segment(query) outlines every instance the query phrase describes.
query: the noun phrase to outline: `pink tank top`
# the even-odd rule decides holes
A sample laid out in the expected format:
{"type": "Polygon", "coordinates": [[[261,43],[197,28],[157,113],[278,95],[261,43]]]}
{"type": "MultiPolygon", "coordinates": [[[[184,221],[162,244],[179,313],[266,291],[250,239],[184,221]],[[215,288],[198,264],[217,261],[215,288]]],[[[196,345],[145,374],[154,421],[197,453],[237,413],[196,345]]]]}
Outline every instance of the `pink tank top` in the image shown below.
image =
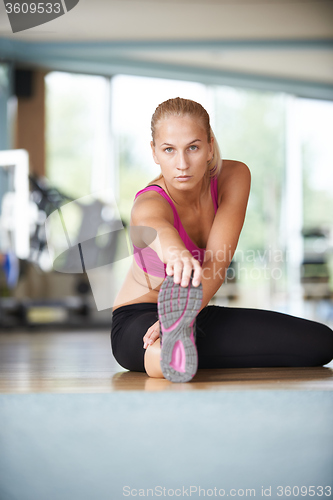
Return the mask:
{"type": "MultiPolygon", "coordinates": [[[[167,200],[173,210],[174,218],[174,226],[177,230],[186,247],[191,253],[200,263],[202,266],[206,248],[199,248],[190,238],[186,232],[182,224],[177,211],[173,202],[166,192],[160,186],[154,185],[150,185],[136,193],[135,199],[141,194],[147,191],[153,190],[157,192],[167,200]]],[[[140,248],[133,245],[134,251],[134,258],[139,267],[145,272],[153,276],[162,277],[166,277],[166,265],[159,258],[156,252],[148,246],[144,248],[140,248]]],[[[218,206],[218,200],[217,177],[211,179],[211,194],[214,206],[215,214],[216,214],[218,206]]]]}

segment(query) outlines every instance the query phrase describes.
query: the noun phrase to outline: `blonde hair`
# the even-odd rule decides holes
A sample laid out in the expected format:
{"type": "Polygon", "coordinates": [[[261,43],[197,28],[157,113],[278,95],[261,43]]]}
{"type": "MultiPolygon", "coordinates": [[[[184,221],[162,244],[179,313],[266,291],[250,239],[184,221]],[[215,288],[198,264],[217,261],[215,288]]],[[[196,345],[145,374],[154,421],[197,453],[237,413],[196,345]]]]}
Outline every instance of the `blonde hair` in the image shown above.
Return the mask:
{"type": "MultiPolygon", "coordinates": [[[[210,143],[212,136],[214,139],[213,155],[211,159],[207,164],[207,169],[204,178],[204,189],[208,189],[210,183],[210,179],[218,175],[221,169],[222,165],[220,150],[214,134],[211,128],[209,115],[202,105],[194,101],[177,97],[163,102],[156,109],[152,116],[151,123],[152,142],[155,146],[156,127],[161,120],[173,116],[177,116],[182,117],[187,115],[201,120],[207,134],[207,139],[210,143]]],[[[162,178],[162,173],[151,182],[157,181],[162,178]]]]}

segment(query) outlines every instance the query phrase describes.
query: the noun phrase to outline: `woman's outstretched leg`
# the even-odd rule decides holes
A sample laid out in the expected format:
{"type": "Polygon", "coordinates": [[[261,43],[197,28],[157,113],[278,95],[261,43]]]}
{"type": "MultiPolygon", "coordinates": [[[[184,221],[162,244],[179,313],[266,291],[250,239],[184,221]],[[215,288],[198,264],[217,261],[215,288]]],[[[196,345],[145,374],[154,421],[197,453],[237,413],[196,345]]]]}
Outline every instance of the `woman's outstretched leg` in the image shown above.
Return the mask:
{"type": "Polygon", "coordinates": [[[327,326],[321,323],[277,312],[258,309],[237,308],[213,306],[208,306],[199,313],[197,320],[197,345],[199,360],[199,368],[261,367],[282,367],[321,366],[330,362],[333,357],[333,331],[327,326]]]}
{"type": "MultiPolygon", "coordinates": [[[[327,326],[320,323],[272,311],[212,306],[207,306],[196,317],[196,343],[198,351],[199,368],[311,366],[321,366],[330,362],[333,357],[333,331],[327,326]]],[[[159,338],[145,350],[143,344],[143,337],[147,331],[158,319],[156,303],[144,303],[125,306],[118,309],[113,313],[111,338],[113,354],[118,362],[126,369],[137,371],[146,371],[151,377],[163,377],[160,362],[160,343],[159,338]]]]}

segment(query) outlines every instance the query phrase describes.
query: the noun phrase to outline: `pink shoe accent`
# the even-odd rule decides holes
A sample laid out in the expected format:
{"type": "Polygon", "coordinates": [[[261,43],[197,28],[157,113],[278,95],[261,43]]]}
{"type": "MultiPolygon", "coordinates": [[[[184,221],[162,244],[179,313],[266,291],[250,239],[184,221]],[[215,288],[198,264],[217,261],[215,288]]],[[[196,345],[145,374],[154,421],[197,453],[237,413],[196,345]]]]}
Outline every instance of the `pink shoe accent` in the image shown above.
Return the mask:
{"type": "Polygon", "coordinates": [[[191,322],[189,326],[190,326],[191,330],[190,339],[192,342],[195,347],[196,345],[194,337],[194,333],[193,326],[196,318],[194,318],[191,322]]]}
{"type": "Polygon", "coordinates": [[[173,349],[172,355],[172,359],[170,365],[170,366],[176,370],[176,371],[185,373],[185,369],[186,357],[185,350],[183,344],[180,340],[179,340],[175,342],[173,349]]]}
{"type": "Polygon", "coordinates": [[[193,328],[190,335],[190,340],[191,340],[194,346],[196,346],[194,338],[194,335],[193,328]]]}

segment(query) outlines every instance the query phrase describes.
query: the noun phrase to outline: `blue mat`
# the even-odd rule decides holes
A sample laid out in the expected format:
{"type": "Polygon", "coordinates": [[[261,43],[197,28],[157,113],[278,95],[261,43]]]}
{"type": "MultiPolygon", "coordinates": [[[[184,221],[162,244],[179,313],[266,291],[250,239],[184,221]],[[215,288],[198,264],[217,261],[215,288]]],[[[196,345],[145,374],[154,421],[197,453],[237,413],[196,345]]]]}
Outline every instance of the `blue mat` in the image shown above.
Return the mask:
{"type": "Polygon", "coordinates": [[[107,394],[50,394],[0,395],[0,500],[116,500],[128,497],[166,497],[177,496],[186,498],[227,497],[318,498],[322,486],[322,498],[332,498],[328,488],[333,486],[333,398],[332,392],[278,391],[193,392],[181,390],[173,393],[118,392],[107,394]],[[294,488],[290,496],[288,487],[294,488]]]}

